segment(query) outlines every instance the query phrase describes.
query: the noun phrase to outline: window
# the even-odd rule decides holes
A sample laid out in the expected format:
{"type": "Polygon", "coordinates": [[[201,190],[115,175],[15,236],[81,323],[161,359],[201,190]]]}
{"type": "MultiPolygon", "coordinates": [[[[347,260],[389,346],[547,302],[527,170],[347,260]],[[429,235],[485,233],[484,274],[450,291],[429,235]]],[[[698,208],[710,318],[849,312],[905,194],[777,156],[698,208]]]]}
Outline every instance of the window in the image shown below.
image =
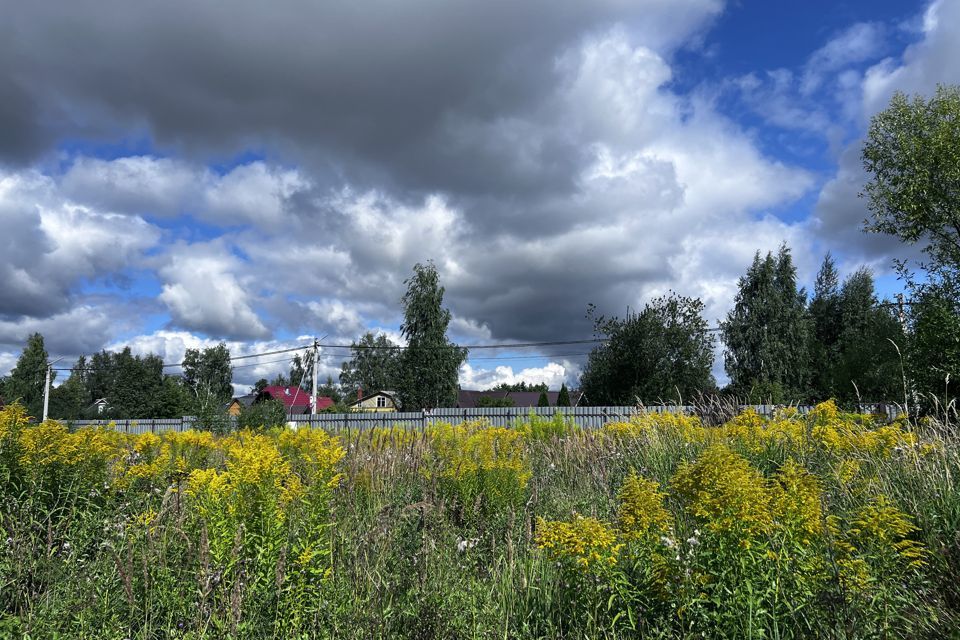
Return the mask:
{"type": "Polygon", "coordinates": [[[387,405],[386,398],[382,395],[377,397],[377,407],[380,408],[385,408],[387,405]]]}

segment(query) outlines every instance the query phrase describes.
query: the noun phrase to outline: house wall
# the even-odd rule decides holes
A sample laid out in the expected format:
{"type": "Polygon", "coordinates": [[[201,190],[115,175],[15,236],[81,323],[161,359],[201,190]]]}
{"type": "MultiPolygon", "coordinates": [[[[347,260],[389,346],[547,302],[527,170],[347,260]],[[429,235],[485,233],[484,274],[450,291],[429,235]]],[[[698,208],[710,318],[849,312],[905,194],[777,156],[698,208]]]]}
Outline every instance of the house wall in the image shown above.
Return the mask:
{"type": "Polygon", "coordinates": [[[388,396],[375,395],[364,399],[364,400],[359,403],[352,406],[352,410],[356,411],[371,412],[392,412],[396,411],[396,407],[392,399],[388,396]],[[385,398],[386,402],[386,406],[382,407],[377,406],[379,397],[385,398]]]}

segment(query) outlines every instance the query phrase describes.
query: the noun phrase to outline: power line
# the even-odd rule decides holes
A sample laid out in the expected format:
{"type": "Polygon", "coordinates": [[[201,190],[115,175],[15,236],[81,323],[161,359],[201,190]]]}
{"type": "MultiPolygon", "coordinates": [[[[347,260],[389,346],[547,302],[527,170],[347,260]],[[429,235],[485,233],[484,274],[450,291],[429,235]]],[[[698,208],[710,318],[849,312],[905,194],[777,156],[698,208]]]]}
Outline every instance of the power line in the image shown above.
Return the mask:
{"type": "MultiPolygon", "coordinates": [[[[260,353],[235,356],[228,357],[228,361],[232,361],[248,359],[299,351],[310,348],[313,345],[306,345],[291,348],[269,351],[260,353]]],[[[183,367],[183,361],[176,363],[166,363],[162,364],[162,368],[183,367]]],[[[239,368],[249,366],[257,366],[263,364],[271,364],[269,363],[254,363],[250,365],[239,365],[233,368],[239,368]]],[[[54,368],[53,371],[72,371],[72,368],[54,368]]],[[[288,358],[281,360],[272,361],[273,363],[290,360],[288,358]]]]}
{"type": "MultiPolygon", "coordinates": [[[[230,361],[239,360],[262,357],[263,356],[273,355],[298,351],[310,348],[311,345],[306,345],[285,349],[238,356],[232,356],[227,359],[230,361]]],[[[163,364],[163,368],[183,366],[182,360],[180,363],[163,364]]]]}
{"type": "Polygon", "coordinates": [[[356,350],[406,350],[410,349],[425,350],[439,350],[454,347],[473,350],[488,349],[503,349],[526,348],[600,343],[609,341],[605,338],[595,339],[516,343],[471,345],[461,345],[455,344],[447,346],[423,347],[416,347],[393,345],[389,346],[352,344],[348,345],[320,344],[322,348],[336,348],[356,350]]]}

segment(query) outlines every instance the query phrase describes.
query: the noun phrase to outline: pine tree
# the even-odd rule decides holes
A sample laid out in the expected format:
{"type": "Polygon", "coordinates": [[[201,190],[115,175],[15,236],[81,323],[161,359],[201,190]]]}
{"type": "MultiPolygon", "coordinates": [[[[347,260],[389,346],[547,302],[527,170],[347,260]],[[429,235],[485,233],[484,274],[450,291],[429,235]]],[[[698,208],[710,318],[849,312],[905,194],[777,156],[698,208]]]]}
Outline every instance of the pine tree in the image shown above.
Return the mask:
{"type": "Polygon", "coordinates": [[[811,349],[811,388],[812,400],[821,401],[834,397],[836,384],[833,378],[838,354],[838,345],[842,322],[839,285],[839,277],[832,256],[828,253],[825,257],[817,276],[814,288],[814,294],[808,309],[812,324],[811,349]]]}
{"type": "Polygon", "coordinates": [[[431,261],[426,264],[415,264],[413,276],[405,281],[407,290],[402,299],[404,310],[404,321],[400,329],[407,341],[407,347],[401,355],[397,389],[401,404],[405,410],[419,410],[425,408],[456,406],[457,400],[459,368],[466,358],[467,350],[458,347],[449,341],[446,334],[451,317],[450,311],[442,306],[444,288],[440,286],[438,272],[431,261]]]}
{"type": "Polygon", "coordinates": [[[538,400],[538,407],[549,407],[550,405],[548,396],[546,391],[541,391],[538,400]]]}
{"type": "Polygon", "coordinates": [[[905,343],[901,325],[889,307],[878,306],[872,274],[868,269],[862,268],[852,274],[845,280],[840,293],[840,330],[837,338],[836,359],[831,365],[835,386],[831,395],[844,403],[852,403],[857,400],[870,401],[887,401],[902,396],[902,387],[899,358],[895,344],[902,347],[905,343]]]}
{"type": "Polygon", "coordinates": [[[564,382],[559,392],[557,402],[557,406],[570,407],[571,403],[568,390],[564,382]]]}
{"type": "Polygon", "coordinates": [[[810,374],[809,342],[811,330],[806,316],[805,291],[797,289],[796,272],[789,249],[783,244],[775,258],[771,252],[762,259],[758,251],[751,266],[740,280],[734,306],[721,326],[725,347],[725,368],[730,379],[730,389],[754,402],[779,402],[802,399],[807,396],[810,374]]]}
{"type": "MultiPolygon", "coordinates": [[[[18,400],[27,410],[29,415],[39,419],[42,415],[44,387],[48,358],[43,336],[37,332],[28,337],[26,345],[13,369],[4,384],[4,401],[10,403],[18,400]]],[[[51,377],[52,381],[56,372],[52,372],[51,377]]]]}

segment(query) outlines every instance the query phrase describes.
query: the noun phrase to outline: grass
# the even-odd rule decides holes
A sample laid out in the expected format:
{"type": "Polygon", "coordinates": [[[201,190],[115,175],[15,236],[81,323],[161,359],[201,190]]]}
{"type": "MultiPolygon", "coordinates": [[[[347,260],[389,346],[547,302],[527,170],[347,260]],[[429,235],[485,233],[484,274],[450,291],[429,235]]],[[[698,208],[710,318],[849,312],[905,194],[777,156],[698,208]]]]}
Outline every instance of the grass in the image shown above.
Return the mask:
{"type": "Polygon", "coordinates": [[[828,402],[806,417],[784,412],[769,420],[747,413],[708,427],[695,416],[652,414],[590,432],[550,420],[494,429],[482,423],[437,426],[424,431],[381,429],[329,437],[321,431],[272,429],[219,436],[197,433],[129,437],[103,429],[66,430],[55,423],[28,425],[21,407],[5,407],[0,418],[0,637],[55,638],[857,638],[950,638],[960,624],[960,448],[954,435],[937,422],[881,424],[868,416],[843,414],[828,402]]]}

